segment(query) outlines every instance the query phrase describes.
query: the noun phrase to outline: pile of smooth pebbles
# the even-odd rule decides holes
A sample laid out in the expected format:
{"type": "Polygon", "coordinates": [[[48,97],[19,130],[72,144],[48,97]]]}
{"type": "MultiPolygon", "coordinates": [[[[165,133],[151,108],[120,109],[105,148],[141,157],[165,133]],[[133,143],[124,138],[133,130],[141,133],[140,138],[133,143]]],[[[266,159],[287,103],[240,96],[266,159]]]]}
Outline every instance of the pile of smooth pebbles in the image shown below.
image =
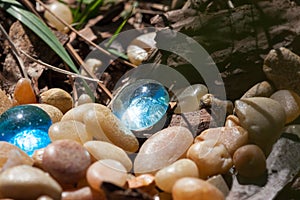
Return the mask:
{"type": "MultiPolygon", "coordinates": [[[[230,184],[223,178],[226,173],[237,174],[247,179],[257,179],[266,173],[266,159],[270,153],[273,145],[280,137],[284,129],[300,116],[300,96],[291,89],[276,89],[265,81],[255,85],[246,92],[243,97],[232,104],[233,108],[227,114],[226,120],[223,126],[206,129],[199,134],[194,134],[187,128],[180,126],[167,127],[155,133],[141,143],[133,132],[126,127],[106,106],[90,102],[85,96],[78,105],[74,108],[71,95],[59,89],[52,89],[41,95],[42,104],[26,99],[26,103],[39,107],[48,113],[53,123],[47,131],[52,142],[44,148],[36,150],[31,157],[19,148],[5,141],[0,141],[0,197],[6,199],[46,200],[89,199],[159,199],[166,200],[171,199],[178,200],[191,199],[220,200],[225,199],[230,190],[230,184]]],[[[189,95],[194,103],[203,102],[208,99],[207,88],[200,86],[195,86],[191,93],[187,94],[187,90],[180,96],[183,100],[179,105],[182,109],[176,109],[177,114],[183,113],[186,103],[189,112],[197,110],[200,106],[190,105],[188,98],[189,95]]],[[[12,105],[8,105],[2,92],[1,101],[6,103],[2,105],[1,110],[24,103],[17,97],[12,105]]]]}

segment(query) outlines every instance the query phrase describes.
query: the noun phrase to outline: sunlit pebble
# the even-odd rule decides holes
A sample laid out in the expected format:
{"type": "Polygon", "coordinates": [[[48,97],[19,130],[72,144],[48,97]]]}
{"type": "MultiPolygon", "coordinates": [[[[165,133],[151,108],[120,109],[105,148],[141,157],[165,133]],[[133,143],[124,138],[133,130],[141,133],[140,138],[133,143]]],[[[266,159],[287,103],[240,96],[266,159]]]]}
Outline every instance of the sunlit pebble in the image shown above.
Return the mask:
{"type": "MultiPolygon", "coordinates": [[[[48,9],[52,12],[57,16],[64,20],[67,24],[71,24],[73,21],[73,17],[70,8],[66,5],[57,1],[56,1],[48,5],[48,9]]],[[[53,16],[50,12],[46,11],[45,10],[44,16],[49,22],[52,25],[58,30],[63,32],[67,32],[67,30],[66,26],[53,16]]]]}

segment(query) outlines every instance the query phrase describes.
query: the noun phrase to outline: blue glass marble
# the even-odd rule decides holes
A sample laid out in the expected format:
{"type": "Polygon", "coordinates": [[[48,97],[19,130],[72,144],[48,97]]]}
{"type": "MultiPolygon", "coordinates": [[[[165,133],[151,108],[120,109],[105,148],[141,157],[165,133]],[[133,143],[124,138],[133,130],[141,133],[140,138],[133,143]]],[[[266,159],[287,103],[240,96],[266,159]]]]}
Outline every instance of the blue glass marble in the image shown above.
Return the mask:
{"type": "Polygon", "coordinates": [[[17,146],[25,152],[31,157],[35,150],[46,147],[51,141],[48,135],[48,130],[52,123],[51,119],[47,113],[41,109],[35,106],[29,105],[19,105],[11,108],[5,112],[0,116],[0,140],[5,141],[17,146]]]}
{"type": "Polygon", "coordinates": [[[137,81],[122,88],[114,98],[111,107],[114,114],[131,130],[138,131],[146,129],[152,126],[160,120],[165,114],[168,108],[169,101],[169,97],[168,93],[162,84],[156,81],[148,79],[141,79],[137,81]]]}

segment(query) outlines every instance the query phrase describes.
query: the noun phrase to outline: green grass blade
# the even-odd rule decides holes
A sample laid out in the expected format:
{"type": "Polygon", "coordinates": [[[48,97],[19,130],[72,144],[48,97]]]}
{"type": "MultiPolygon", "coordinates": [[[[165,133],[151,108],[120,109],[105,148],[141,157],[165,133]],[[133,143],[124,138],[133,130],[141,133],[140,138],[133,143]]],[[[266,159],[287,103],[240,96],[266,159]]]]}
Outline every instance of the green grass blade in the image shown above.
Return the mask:
{"type": "Polygon", "coordinates": [[[77,69],[69,55],[64,48],[57,38],[49,28],[49,27],[42,22],[39,18],[29,11],[24,8],[20,3],[14,0],[1,0],[0,3],[0,7],[2,8],[11,15],[17,19],[30,29],[42,39],[56,54],[62,58],[62,59],[74,72],[79,73],[78,69],[77,69]]]}

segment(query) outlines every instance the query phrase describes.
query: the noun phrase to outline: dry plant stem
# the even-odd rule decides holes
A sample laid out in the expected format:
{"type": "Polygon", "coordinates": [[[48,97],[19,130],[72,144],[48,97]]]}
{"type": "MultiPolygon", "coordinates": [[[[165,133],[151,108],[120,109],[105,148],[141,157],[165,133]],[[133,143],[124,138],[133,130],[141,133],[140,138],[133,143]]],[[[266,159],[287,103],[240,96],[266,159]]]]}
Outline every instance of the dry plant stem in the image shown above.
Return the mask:
{"type": "MultiPolygon", "coordinates": [[[[86,66],[84,62],[74,49],[72,45],[70,43],[66,43],[68,44],[66,45],[69,51],[74,57],[79,64],[81,65],[88,75],[95,79],[97,78],[86,66]]],[[[105,85],[100,82],[98,82],[99,87],[107,94],[110,99],[114,98],[113,97],[111,93],[106,87],[105,85]]]]}
{"type": "Polygon", "coordinates": [[[48,9],[46,5],[40,0],[35,0],[39,3],[50,13],[59,21],[69,28],[72,31],[90,45],[92,46],[101,52],[109,56],[113,59],[115,60],[116,59],[120,61],[120,62],[124,64],[136,68],[134,67],[138,67],[137,66],[120,58],[118,58],[96,44],[91,41],[87,38],[78,32],[78,31],[68,24],[62,19],[54,14],[53,13],[50,9],[48,9]]]}
{"type": "Polygon", "coordinates": [[[37,12],[32,4],[29,0],[20,0],[23,5],[24,5],[32,12],[43,21],[42,17],[40,16],[38,12],[37,12]]]}
{"type": "Polygon", "coordinates": [[[8,41],[10,45],[12,51],[14,55],[17,59],[19,63],[20,70],[22,73],[23,77],[28,79],[28,77],[27,73],[25,69],[24,63],[16,47],[8,34],[1,24],[0,23],[0,27],[1,31],[4,35],[8,41]]]}
{"type": "Polygon", "coordinates": [[[69,71],[58,68],[48,64],[36,59],[29,55],[25,52],[22,49],[21,52],[23,54],[31,60],[37,63],[46,67],[47,68],[57,72],[72,76],[72,77],[76,77],[91,81],[98,82],[102,82],[98,79],[95,79],[81,75],[74,73],[73,73],[69,71]]]}

